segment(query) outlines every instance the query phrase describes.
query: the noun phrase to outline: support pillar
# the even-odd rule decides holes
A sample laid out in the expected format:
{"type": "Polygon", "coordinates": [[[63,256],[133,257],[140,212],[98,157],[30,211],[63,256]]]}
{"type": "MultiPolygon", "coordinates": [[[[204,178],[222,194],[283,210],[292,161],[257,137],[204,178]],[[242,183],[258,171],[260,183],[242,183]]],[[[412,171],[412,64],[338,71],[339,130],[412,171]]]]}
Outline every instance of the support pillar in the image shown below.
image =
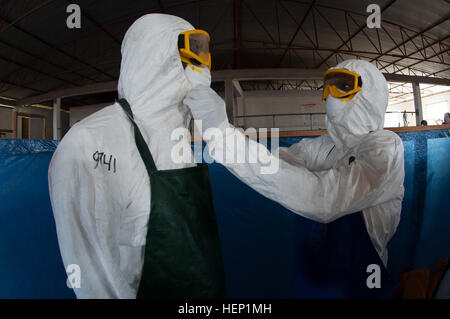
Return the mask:
{"type": "Polygon", "coordinates": [[[423,113],[421,95],[420,88],[420,84],[417,82],[413,82],[412,85],[413,90],[414,102],[416,117],[416,126],[420,126],[423,119],[423,113]]]}
{"type": "Polygon", "coordinates": [[[53,139],[56,140],[60,140],[61,136],[61,98],[56,98],[53,103],[53,139]]]}
{"type": "Polygon", "coordinates": [[[18,125],[17,120],[18,122],[18,115],[17,117],[18,111],[17,107],[13,109],[12,114],[12,119],[13,135],[12,139],[17,139],[18,137],[18,125]]]}
{"type": "Polygon", "coordinates": [[[225,79],[225,96],[226,110],[229,123],[234,123],[233,101],[233,84],[231,79],[227,79],[226,81],[225,79]]]}

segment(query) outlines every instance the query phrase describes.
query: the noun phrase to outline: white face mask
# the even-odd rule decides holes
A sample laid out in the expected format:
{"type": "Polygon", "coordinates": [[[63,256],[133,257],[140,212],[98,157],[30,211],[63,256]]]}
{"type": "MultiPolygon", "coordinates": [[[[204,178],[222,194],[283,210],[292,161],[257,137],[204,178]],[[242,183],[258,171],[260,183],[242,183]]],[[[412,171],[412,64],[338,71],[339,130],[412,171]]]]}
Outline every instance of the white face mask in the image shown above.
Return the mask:
{"type": "Polygon", "coordinates": [[[329,95],[326,100],[326,109],[327,117],[330,118],[337,116],[345,107],[346,106],[346,102],[342,102],[340,99],[332,97],[333,96],[329,95]]]}
{"type": "Polygon", "coordinates": [[[193,88],[197,86],[202,85],[209,87],[210,87],[211,83],[211,75],[210,71],[208,67],[193,67],[197,70],[195,70],[189,65],[188,64],[185,68],[185,74],[191,84],[193,88]]]}

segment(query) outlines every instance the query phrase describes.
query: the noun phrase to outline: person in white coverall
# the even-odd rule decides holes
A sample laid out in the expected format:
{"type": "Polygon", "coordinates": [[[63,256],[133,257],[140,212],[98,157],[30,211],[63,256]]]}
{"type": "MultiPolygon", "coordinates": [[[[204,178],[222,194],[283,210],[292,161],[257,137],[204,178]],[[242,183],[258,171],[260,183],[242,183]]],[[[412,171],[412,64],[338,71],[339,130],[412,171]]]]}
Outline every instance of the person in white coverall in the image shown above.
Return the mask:
{"type": "Polygon", "coordinates": [[[372,244],[385,266],[388,260],[387,245],[394,234],[399,223],[404,191],[404,153],[402,141],[394,132],[383,130],[385,113],[388,102],[388,87],[385,79],[376,67],[366,61],[358,60],[350,60],[339,63],[334,69],[344,74],[356,74],[359,86],[351,96],[345,96],[345,91],[339,91],[340,87],[333,87],[333,77],[329,83],[330,87],[326,88],[326,123],[328,134],[315,138],[306,138],[288,148],[279,148],[279,169],[266,175],[261,169],[266,163],[270,163],[276,155],[269,152],[264,146],[254,147],[257,142],[246,138],[242,132],[232,126],[228,121],[223,100],[212,90],[205,86],[198,86],[189,92],[184,102],[191,110],[195,120],[202,120],[203,137],[207,143],[210,155],[246,184],[264,196],[277,202],[288,209],[308,219],[322,223],[330,223],[353,213],[361,212],[368,235],[372,244]],[[239,152],[261,159],[256,163],[238,163],[225,161],[226,153],[239,152]],[[220,134],[208,134],[212,137],[207,139],[209,127],[219,129],[220,134]]]}
{"type": "MultiPolygon", "coordinates": [[[[49,187],[60,249],[65,268],[74,263],[79,266],[81,278],[74,290],[78,298],[135,298],[144,283],[157,286],[146,290],[142,297],[210,297],[222,292],[222,273],[216,223],[210,217],[200,216],[187,226],[168,228],[181,220],[186,220],[195,212],[212,214],[212,204],[207,166],[196,166],[193,160],[179,163],[172,160],[172,146],[182,144],[190,151],[190,142],[186,135],[181,141],[170,138],[174,129],[187,128],[190,120],[190,113],[182,101],[194,84],[188,78],[180,58],[180,46],[192,40],[190,49],[200,48],[203,40],[203,49],[209,50],[205,31],[195,29],[182,18],[161,14],[149,14],[138,19],[127,31],[121,47],[122,60],[118,85],[119,101],[97,112],[74,125],[59,144],[49,167],[49,187]],[[203,227],[209,235],[200,234],[196,227],[203,227]],[[145,244],[153,234],[154,246],[145,244]],[[141,279],[148,263],[147,280],[141,279]],[[169,266],[177,268],[177,273],[171,274],[169,266]],[[174,203],[178,205],[176,209],[166,208],[174,203]],[[148,230],[153,225],[157,226],[154,232],[148,230]],[[161,219],[174,217],[166,223],[161,219]],[[192,253],[191,249],[198,249],[199,254],[192,253]],[[168,233],[172,234],[170,238],[164,238],[168,233]],[[193,186],[186,178],[193,180],[193,186]]],[[[190,58],[197,58],[210,64],[209,51],[204,52],[203,59],[185,48],[190,58]]]]}

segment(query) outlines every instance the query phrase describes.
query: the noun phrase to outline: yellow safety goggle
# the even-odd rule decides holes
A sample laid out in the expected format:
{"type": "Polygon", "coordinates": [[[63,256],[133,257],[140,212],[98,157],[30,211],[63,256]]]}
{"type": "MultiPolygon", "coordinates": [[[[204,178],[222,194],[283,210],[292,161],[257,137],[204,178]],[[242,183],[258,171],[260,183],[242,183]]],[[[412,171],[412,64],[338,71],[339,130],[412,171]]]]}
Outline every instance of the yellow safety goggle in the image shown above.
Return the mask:
{"type": "Polygon", "coordinates": [[[209,49],[210,36],[205,30],[192,30],[181,32],[178,39],[178,45],[181,61],[193,67],[193,69],[198,70],[195,66],[205,66],[211,69],[211,55],[209,49]]]}
{"type": "Polygon", "coordinates": [[[348,101],[352,99],[356,93],[360,91],[362,87],[362,83],[361,76],[354,72],[344,69],[330,69],[324,73],[324,86],[322,100],[326,100],[329,95],[340,99],[344,102],[348,101]]]}

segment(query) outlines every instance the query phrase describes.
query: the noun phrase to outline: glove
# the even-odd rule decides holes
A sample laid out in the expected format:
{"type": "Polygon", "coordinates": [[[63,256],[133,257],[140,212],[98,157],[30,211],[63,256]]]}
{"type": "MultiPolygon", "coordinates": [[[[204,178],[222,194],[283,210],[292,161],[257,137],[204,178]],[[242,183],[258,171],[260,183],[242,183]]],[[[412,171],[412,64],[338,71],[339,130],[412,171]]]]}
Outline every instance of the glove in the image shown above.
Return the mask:
{"type": "Polygon", "coordinates": [[[185,74],[191,84],[193,88],[200,85],[210,87],[211,83],[211,75],[210,70],[206,67],[196,67],[189,65],[188,64],[185,68],[185,74]]]}
{"type": "MultiPolygon", "coordinates": [[[[201,130],[202,135],[209,128],[217,128],[224,130],[228,125],[228,121],[225,103],[219,95],[211,88],[203,85],[198,85],[189,92],[183,101],[186,106],[190,108],[192,115],[195,120],[201,120],[201,130]]],[[[200,129],[198,126],[198,121],[196,124],[198,129],[200,129]]]]}

